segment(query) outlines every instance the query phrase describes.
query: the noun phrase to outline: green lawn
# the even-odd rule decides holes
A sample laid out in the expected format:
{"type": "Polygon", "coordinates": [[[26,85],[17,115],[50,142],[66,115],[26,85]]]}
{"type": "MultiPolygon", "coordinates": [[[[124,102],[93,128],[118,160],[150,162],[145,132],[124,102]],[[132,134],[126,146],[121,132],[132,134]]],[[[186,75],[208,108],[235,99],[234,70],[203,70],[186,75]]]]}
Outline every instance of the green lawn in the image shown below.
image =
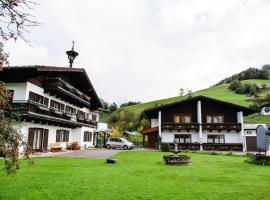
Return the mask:
{"type": "Polygon", "coordinates": [[[29,166],[26,162],[22,162],[21,170],[13,176],[8,176],[2,170],[0,174],[0,199],[94,199],[115,199],[119,200],[124,199],[185,199],[189,200],[194,199],[235,199],[239,200],[258,199],[270,199],[269,189],[270,175],[270,167],[252,165],[244,162],[245,157],[213,155],[194,153],[189,154],[192,158],[192,165],[186,166],[167,166],[160,163],[163,153],[159,152],[130,152],[126,151],[116,155],[119,161],[116,165],[105,164],[104,160],[84,159],[54,158],[35,158],[35,166],[29,166]]]}

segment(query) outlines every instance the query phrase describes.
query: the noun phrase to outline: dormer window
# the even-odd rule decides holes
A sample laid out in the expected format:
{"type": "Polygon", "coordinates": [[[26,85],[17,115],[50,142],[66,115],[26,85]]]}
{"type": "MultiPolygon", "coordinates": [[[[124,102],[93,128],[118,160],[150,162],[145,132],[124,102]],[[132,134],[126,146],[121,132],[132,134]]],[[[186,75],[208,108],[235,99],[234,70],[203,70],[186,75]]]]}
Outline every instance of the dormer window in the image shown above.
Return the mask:
{"type": "Polygon", "coordinates": [[[224,123],[224,116],[222,115],[207,115],[206,118],[206,122],[209,123],[224,123]]]}

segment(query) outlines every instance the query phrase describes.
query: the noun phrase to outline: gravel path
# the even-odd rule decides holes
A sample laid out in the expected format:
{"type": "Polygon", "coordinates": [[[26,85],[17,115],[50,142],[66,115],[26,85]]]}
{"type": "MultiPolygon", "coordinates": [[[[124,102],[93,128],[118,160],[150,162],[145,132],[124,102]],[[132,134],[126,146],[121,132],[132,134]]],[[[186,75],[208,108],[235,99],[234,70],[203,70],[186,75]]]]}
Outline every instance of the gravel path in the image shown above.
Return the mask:
{"type": "Polygon", "coordinates": [[[100,159],[107,158],[116,154],[122,150],[101,149],[94,149],[90,150],[86,150],[70,151],[69,151],[57,153],[48,153],[42,156],[53,157],[59,157],[76,158],[91,158],[100,159]]]}

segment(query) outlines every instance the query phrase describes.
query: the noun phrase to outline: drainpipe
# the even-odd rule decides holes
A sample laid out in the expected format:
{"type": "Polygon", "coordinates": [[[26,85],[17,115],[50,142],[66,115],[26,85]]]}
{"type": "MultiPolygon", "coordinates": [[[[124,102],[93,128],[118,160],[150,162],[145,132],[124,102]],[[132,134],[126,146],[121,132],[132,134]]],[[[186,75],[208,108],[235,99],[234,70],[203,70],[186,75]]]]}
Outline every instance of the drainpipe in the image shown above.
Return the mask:
{"type": "Polygon", "coordinates": [[[246,152],[246,142],[244,134],[244,126],[243,113],[244,112],[241,111],[237,112],[237,122],[241,124],[241,134],[240,132],[242,141],[243,147],[243,152],[246,152]]]}
{"type": "Polygon", "coordinates": [[[201,105],[201,101],[197,101],[197,121],[199,125],[199,137],[200,147],[200,151],[203,151],[203,137],[202,133],[203,135],[202,130],[202,120],[201,105]]]}

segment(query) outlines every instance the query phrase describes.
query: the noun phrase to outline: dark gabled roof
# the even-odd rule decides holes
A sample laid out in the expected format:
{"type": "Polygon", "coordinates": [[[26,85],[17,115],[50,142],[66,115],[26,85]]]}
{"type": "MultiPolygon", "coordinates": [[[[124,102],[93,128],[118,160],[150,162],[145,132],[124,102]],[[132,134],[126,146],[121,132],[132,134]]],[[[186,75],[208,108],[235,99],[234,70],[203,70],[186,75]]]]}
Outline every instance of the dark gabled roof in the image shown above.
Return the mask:
{"type": "Polygon", "coordinates": [[[31,65],[29,66],[12,66],[4,67],[2,71],[0,71],[0,81],[7,82],[24,82],[28,80],[30,78],[34,78],[40,76],[62,76],[66,77],[70,80],[72,85],[73,85],[80,90],[91,97],[91,104],[96,108],[101,108],[102,104],[89,78],[86,72],[83,68],[57,67],[53,66],[31,65]]]}
{"type": "Polygon", "coordinates": [[[156,112],[165,108],[180,104],[186,103],[189,102],[194,102],[200,100],[206,100],[218,103],[227,104],[225,105],[231,106],[244,112],[244,115],[247,115],[252,114],[258,112],[250,108],[242,106],[235,104],[229,102],[223,101],[216,99],[205,96],[200,96],[202,95],[198,96],[187,98],[183,100],[178,101],[176,102],[163,105],[153,108],[147,109],[143,111],[143,115],[146,116],[150,114],[152,114],[156,112]]]}

